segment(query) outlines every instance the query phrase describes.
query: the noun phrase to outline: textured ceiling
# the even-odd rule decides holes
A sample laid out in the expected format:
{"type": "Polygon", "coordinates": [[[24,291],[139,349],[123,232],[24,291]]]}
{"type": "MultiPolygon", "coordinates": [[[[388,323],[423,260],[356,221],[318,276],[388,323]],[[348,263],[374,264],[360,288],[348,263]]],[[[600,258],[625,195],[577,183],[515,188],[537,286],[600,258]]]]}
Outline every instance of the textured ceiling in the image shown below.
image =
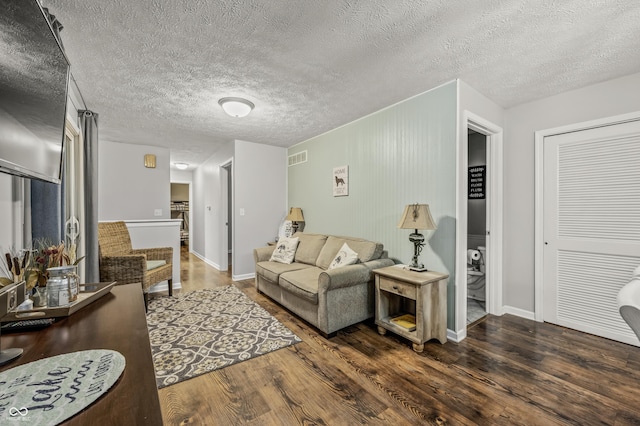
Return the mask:
{"type": "Polygon", "coordinates": [[[640,71],[640,3],[636,0],[510,0],[411,1],[407,0],[296,0],[143,0],[42,0],[64,26],[62,37],[74,75],[88,108],[100,114],[100,140],[170,147],[172,162],[201,163],[226,142],[236,139],[287,147],[459,77],[504,108],[640,71]],[[227,116],[217,104],[218,99],[229,96],[244,97],[257,105],[250,116],[240,119],[227,116]]]}

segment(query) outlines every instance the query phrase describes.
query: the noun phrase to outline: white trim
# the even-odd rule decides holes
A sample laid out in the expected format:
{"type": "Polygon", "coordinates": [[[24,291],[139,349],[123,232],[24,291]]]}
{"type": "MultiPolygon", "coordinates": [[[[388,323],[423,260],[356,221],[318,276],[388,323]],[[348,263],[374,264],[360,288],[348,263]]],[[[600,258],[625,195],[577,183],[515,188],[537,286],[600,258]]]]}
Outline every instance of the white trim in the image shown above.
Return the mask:
{"type": "Polygon", "coordinates": [[[217,264],[211,260],[208,259],[196,251],[193,251],[192,254],[204,262],[208,265],[213,267],[217,270],[220,271],[220,265],[217,264]]]}
{"type": "MultiPolygon", "coordinates": [[[[488,159],[487,176],[488,185],[487,190],[488,201],[487,206],[488,230],[491,236],[487,240],[487,248],[488,258],[486,284],[487,300],[487,312],[499,316],[503,314],[503,273],[502,269],[503,253],[503,130],[504,129],[465,109],[463,113],[463,129],[470,129],[487,136],[488,159]]],[[[456,225],[456,270],[455,329],[466,330],[467,322],[466,254],[467,250],[467,181],[468,159],[468,134],[466,132],[458,138],[458,178],[457,188],[458,204],[457,208],[458,218],[456,225]]]]}
{"type": "Polygon", "coordinates": [[[72,117],[68,114],[66,115],[65,124],[65,130],[69,130],[74,137],[78,137],[80,136],[82,132],[80,128],[77,123],[73,121],[73,117],[72,117]]]}
{"type": "Polygon", "coordinates": [[[535,320],[535,313],[533,312],[514,307],[510,306],[504,306],[503,309],[503,313],[505,314],[509,314],[520,317],[525,319],[534,320],[535,320]]]}
{"type": "MultiPolygon", "coordinates": [[[[150,227],[171,227],[175,226],[180,227],[182,220],[180,219],[171,219],[149,220],[131,220],[127,219],[122,221],[126,222],[127,227],[135,228],[150,227]]],[[[114,221],[99,221],[102,222],[116,222],[114,221]]]]}
{"type": "Polygon", "coordinates": [[[235,281],[240,281],[250,279],[254,279],[255,277],[255,273],[251,273],[247,274],[237,275],[232,275],[232,280],[235,281]]]}
{"type": "Polygon", "coordinates": [[[535,197],[534,260],[534,317],[536,321],[540,322],[544,321],[543,314],[543,287],[544,259],[543,255],[544,251],[544,217],[543,189],[544,179],[544,139],[547,137],[566,133],[582,131],[605,126],[620,124],[627,122],[640,120],[640,111],[636,112],[581,122],[538,131],[534,132],[535,144],[535,197]]]}
{"type": "Polygon", "coordinates": [[[189,243],[188,248],[189,252],[192,252],[192,245],[193,237],[192,239],[193,209],[193,181],[186,180],[182,180],[178,179],[179,180],[171,180],[170,183],[181,184],[185,184],[189,186],[189,207],[188,216],[189,236],[188,241],[189,243]]]}
{"type": "Polygon", "coordinates": [[[467,333],[466,324],[465,327],[461,330],[457,332],[454,331],[450,329],[447,329],[447,339],[456,343],[458,343],[465,339],[467,337],[467,333]]]}
{"type": "Polygon", "coordinates": [[[220,187],[220,198],[219,202],[222,207],[226,207],[219,216],[220,220],[218,226],[220,238],[219,242],[220,254],[218,270],[224,271],[228,270],[228,255],[230,251],[232,256],[231,265],[235,263],[235,254],[233,248],[235,237],[234,231],[236,222],[235,217],[228,218],[228,212],[230,209],[232,216],[235,212],[233,186],[235,184],[233,175],[234,171],[233,160],[233,156],[227,160],[223,162],[218,166],[218,170],[220,187]],[[231,220],[231,247],[228,246],[228,224],[230,218],[231,220]],[[230,178],[232,186],[231,192],[229,193],[228,184],[230,178]],[[227,179],[222,179],[224,173],[227,179]],[[229,170],[227,173],[227,167],[229,170]]]}

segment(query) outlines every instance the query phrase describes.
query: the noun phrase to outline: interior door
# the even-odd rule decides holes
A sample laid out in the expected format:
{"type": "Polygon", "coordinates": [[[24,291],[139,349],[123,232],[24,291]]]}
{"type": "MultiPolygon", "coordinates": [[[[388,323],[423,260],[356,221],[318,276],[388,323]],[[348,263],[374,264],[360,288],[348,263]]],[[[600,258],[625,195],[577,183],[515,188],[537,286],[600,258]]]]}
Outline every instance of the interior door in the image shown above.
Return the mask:
{"type": "Polygon", "coordinates": [[[544,230],[543,317],[545,321],[601,336],[637,345],[638,340],[618,313],[616,297],[618,292],[630,279],[634,268],[640,264],[640,121],[630,122],[546,137],[544,141],[544,230]]]}

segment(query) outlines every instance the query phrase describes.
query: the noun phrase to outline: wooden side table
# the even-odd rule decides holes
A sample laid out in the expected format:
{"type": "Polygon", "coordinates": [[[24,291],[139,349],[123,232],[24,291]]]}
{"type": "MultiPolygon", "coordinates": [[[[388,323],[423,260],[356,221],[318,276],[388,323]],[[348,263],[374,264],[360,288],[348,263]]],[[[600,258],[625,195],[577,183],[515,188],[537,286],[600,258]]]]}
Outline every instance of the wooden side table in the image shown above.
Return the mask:
{"type": "Polygon", "coordinates": [[[404,337],[413,342],[413,350],[419,353],[424,350],[424,343],[433,338],[438,339],[443,345],[447,340],[447,279],[450,275],[432,271],[418,272],[408,270],[399,265],[374,270],[375,278],[376,303],[375,322],[378,326],[378,332],[382,335],[386,334],[387,330],[404,337]],[[393,318],[405,313],[414,314],[416,321],[415,330],[410,330],[392,322],[393,318]]]}

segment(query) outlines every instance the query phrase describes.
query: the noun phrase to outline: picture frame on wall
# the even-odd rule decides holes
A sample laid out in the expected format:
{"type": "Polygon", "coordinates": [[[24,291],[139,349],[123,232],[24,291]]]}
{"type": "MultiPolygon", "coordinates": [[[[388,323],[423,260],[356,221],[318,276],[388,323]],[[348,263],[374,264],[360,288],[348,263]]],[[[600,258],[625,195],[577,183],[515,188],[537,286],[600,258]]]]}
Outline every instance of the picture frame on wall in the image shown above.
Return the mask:
{"type": "Polygon", "coordinates": [[[349,194],[349,172],[348,174],[349,166],[347,165],[343,166],[333,168],[333,177],[332,181],[333,191],[333,197],[348,196],[349,194]]]}
{"type": "Polygon", "coordinates": [[[486,188],[485,184],[486,180],[486,165],[476,165],[468,168],[468,199],[471,200],[475,199],[480,200],[485,200],[486,188]]]}

